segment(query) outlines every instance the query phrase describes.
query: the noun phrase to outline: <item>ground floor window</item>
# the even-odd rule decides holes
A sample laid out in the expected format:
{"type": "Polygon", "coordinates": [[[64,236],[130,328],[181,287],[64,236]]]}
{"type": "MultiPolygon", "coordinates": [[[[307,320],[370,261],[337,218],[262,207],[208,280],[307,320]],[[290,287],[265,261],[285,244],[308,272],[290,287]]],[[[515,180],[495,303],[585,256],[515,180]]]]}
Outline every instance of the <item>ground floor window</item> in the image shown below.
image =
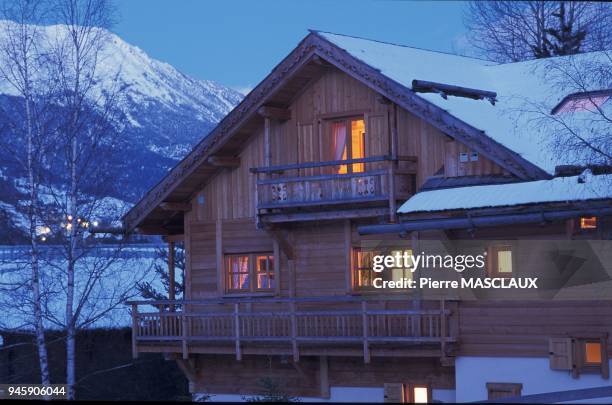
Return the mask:
{"type": "Polygon", "coordinates": [[[488,383],[486,384],[488,395],[488,400],[494,400],[513,397],[520,396],[522,392],[522,383],[488,383]]]}
{"type": "Polygon", "coordinates": [[[240,292],[253,292],[274,290],[275,286],[274,263],[273,265],[274,258],[271,253],[253,253],[247,254],[225,255],[226,291],[231,293],[240,292]]]}
{"type": "Polygon", "coordinates": [[[394,403],[427,403],[431,402],[431,388],[425,384],[418,384],[386,383],[384,386],[384,401],[394,403]]]}

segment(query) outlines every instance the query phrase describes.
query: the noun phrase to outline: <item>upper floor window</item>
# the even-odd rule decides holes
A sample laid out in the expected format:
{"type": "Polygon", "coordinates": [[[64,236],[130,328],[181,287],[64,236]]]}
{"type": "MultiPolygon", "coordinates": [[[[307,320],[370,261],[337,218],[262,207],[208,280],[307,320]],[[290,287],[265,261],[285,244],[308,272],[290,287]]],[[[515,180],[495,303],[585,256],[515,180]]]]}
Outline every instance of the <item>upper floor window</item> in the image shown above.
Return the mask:
{"type": "Polygon", "coordinates": [[[487,266],[488,264],[488,273],[490,277],[512,277],[513,273],[513,260],[512,247],[509,245],[497,245],[489,247],[487,254],[488,258],[487,266]]]}
{"type": "Polygon", "coordinates": [[[275,285],[274,269],[273,262],[274,258],[272,254],[265,253],[263,254],[256,254],[226,255],[225,260],[226,288],[226,292],[247,292],[268,291],[274,289],[275,285]]]}
{"type": "Polygon", "coordinates": [[[393,256],[397,255],[412,254],[412,250],[397,250],[382,252],[383,251],[365,250],[358,248],[353,248],[352,262],[352,268],[353,290],[376,290],[375,283],[375,279],[379,278],[383,281],[393,281],[400,282],[404,280],[412,280],[413,274],[410,268],[405,267],[393,268],[386,268],[381,272],[375,272],[373,269],[374,257],[378,255],[389,255],[393,256]]]}
{"type": "MultiPolygon", "coordinates": [[[[365,158],[365,147],[366,139],[365,122],[363,118],[346,118],[348,119],[334,120],[331,123],[331,160],[348,160],[365,158]]],[[[344,165],[336,166],[334,171],[339,174],[355,172],[363,172],[365,169],[365,163],[355,163],[350,165],[344,165]]]]}
{"type": "Polygon", "coordinates": [[[554,115],[559,113],[574,112],[580,112],[587,111],[592,112],[596,111],[606,103],[612,95],[612,89],[604,90],[593,91],[574,93],[567,96],[556,106],[555,106],[551,112],[554,115]]]}

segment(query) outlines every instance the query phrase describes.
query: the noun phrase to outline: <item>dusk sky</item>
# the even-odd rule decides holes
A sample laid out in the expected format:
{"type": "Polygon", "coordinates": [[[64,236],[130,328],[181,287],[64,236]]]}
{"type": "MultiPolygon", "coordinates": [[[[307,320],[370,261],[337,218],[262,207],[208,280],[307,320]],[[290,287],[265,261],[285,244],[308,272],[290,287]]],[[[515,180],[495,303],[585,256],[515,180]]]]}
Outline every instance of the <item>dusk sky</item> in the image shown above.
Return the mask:
{"type": "Polygon", "coordinates": [[[463,52],[465,48],[465,32],[462,19],[464,3],[449,1],[355,0],[319,0],[299,1],[265,0],[250,1],[244,0],[208,1],[200,0],[123,0],[117,2],[119,9],[119,22],[113,29],[126,41],[141,48],[151,56],[171,64],[181,71],[196,78],[213,80],[242,91],[254,87],[285,56],[294,48],[310,29],[329,31],[447,52],[463,52]]]}

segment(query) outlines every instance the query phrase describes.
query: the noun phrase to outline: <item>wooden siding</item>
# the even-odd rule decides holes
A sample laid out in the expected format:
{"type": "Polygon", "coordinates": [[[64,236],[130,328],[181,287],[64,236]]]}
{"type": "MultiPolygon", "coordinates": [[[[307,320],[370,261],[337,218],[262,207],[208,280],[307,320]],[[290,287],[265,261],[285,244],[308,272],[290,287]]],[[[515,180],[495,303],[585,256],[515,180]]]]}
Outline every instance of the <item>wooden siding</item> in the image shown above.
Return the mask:
{"type": "MultiPolygon", "coordinates": [[[[294,395],[321,397],[320,357],[303,357],[297,365],[288,360],[279,357],[255,356],[246,356],[240,363],[229,356],[216,355],[198,355],[195,362],[198,368],[197,381],[193,387],[195,392],[200,392],[250,395],[262,392],[261,379],[268,378],[286,388],[285,392],[294,395]]],[[[440,365],[439,359],[431,358],[423,358],[399,359],[395,358],[373,359],[372,363],[365,365],[361,358],[328,357],[328,380],[330,386],[355,387],[383,387],[384,383],[428,384],[437,389],[454,389],[454,369],[440,365]]]]}
{"type": "Polygon", "coordinates": [[[421,187],[428,177],[439,173],[447,177],[474,175],[509,174],[499,166],[480,154],[478,162],[459,163],[459,152],[471,152],[467,147],[449,137],[433,126],[402,109],[398,107],[398,155],[418,156],[417,186],[421,187]]]}
{"type": "Polygon", "coordinates": [[[459,332],[460,340],[458,355],[471,356],[525,356],[548,357],[549,352],[548,339],[552,337],[578,337],[588,334],[599,333],[608,335],[608,352],[612,354],[612,340],[610,336],[612,329],[612,301],[563,301],[559,300],[541,301],[462,301],[459,307],[459,332]]]}
{"type": "MultiPolygon", "coordinates": [[[[336,70],[330,70],[296,96],[290,107],[291,119],[284,121],[270,120],[271,165],[282,165],[330,160],[331,141],[329,121],[334,117],[363,115],[366,125],[366,156],[382,156],[391,154],[389,122],[393,105],[385,102],[380,95],[349,76],[336,70]]],[[[239,155],[240,167],[224,169],[210,180],[192,200],[196,213],[195,221],[225,219],[253,218],[255,214],[255,176],[249,172],[249,168],[265,166],[263,119],[260,127],[249,137],[239,155]]],[[[446,167],[445,176],[497,174],[508,174],[481,154],[478,161],[465,164],[458,164],[458,153],[470,150],[453,140],[434,127],[401,108],[397,108],[398,144],[398,156],[417,156],[417,186],[422,185],[426,179],[446,167]]],[[[296,175],[305,176],[324,174],[330,170],[323,168],[299,169],[296,175]]],[[[366,163],[366,171],[382,168],[383,163],[366,163]]],[[[398,168],[408,167],[414,163],[400,161],[398,168]]]]}

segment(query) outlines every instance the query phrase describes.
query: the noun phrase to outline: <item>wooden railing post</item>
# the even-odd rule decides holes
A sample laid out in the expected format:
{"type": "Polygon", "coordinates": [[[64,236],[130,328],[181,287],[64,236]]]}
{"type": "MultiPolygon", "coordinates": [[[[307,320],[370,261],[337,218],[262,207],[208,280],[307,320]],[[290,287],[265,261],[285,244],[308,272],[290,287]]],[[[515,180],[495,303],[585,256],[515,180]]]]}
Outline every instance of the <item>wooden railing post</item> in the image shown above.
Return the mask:
{"type": "Polygon", "coordinates": [[[255,214],[256,228],[259,229],[261,228],[259,210],[260,203],[259,188],[259,175],[258,173],[254,173],[255,181],[255,193],[254,197],[255,205],[255,214]]]}
{"type": "Polygon", "coordinates": [[[368,322],[367,305],[367,301],[362,301],[362,319],[363,337],[363,341],[364,363],[370,363],[370,354],[368,340],[368,322]]]}
{"type": "Polygon", "coordinates": [[[297,343],[297,323],[295,303],[294,301],[291,301],[290,304],[291,329],[291,335],[292,349],[294,362],[299,362],[299,353],[297,343]]]}
{"type": "Polygon", "coordinates": [[[235,303],[234,306],[234,317],[235,339],[235,343],[236,359],[240,361],[242,358],[240,343],[240,331],[239,308],[240,303],[235,303]]]}
{"type": "Polygon", "coordinates": [[[441,346],[442,358],[446,358],[446,336],[447,332],[446,331],[446,320],[445,305],[445,301],[443,298],[440,302],[440,336],[441,346]]]}
{"type": "Polygon", "coordinates": [[[138,326],[138,307],[135,303],[131,305],[132,311],[131,310],[132,320],[132,353],[133,359],[138,359],[137,337],[139,333],[138,326]]]}
{"type": "MultiPolygon", "coordinates": [[[[168,241],[168,269],[169,281],[168,296],[169,300],[174,301],[175,299],[175,241],[168,241]]],[[[174,305],[170,305],[169,309],[171,313],[175,311],[174,305]]]]}
{"type": "Polygon", "coordinates": [[[188,333],[188,321],[187,317],[186,308],[187,307],[183,306],[181,321],[182,321],[182,355],[183,359],[188,359],[188,347],[187,343],[188,333]]]}
{"type": "Polygon", "coordinates": [[[159,322],[157,332],[157,336],[167,336],[167,334],[165,330],[166,328],[164,324],[164,318],[163,314],[164,306],[165,305],[161,304],[157,306],[159,313],[159,322]]]}
{"type": "Polygon", "coordinates": [[[392,224],[396,222],[396,214],[397,206],[396,201],[395,178],[395,161],[387,162],[388,166],[388,180],[389,210],[389,220],[392,224]]]}

